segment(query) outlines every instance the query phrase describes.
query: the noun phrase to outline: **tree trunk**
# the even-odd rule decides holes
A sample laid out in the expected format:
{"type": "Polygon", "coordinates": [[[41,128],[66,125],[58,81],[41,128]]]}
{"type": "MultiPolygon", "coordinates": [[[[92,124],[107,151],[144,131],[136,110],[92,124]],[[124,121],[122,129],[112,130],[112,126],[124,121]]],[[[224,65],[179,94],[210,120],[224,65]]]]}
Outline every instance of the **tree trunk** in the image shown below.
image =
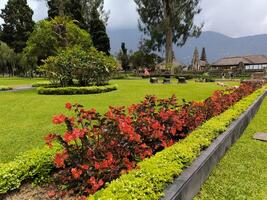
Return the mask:
{"type": "Polygon", "coordinates": [[[164,15],[166,23],[166,30],[165,28],[166,34],[166,40],[165,53],[165,57],[166,65],[171,71],[171,73],[173,73],[173,69],[172,65],[173,61],[173,39],[172,22],[172,0],[167,0],[163,1],[165,5],[164,6],[164,15]]]}

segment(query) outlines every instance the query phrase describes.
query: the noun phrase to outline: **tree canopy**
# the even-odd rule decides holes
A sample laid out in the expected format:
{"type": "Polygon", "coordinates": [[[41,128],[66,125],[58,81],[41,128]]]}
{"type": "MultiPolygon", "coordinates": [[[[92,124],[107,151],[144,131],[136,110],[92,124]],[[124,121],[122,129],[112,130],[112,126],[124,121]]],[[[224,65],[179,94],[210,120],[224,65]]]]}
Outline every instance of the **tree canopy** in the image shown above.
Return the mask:
{"type": "Polygon", "coordinates": [[[194,16],[200,13],[201,9],[199,7],[199,0],[152,0],[134,0],[137,5],[137,10],[140,16],[139,25],[140,30],[149,36],[149,40],[152,47],[157,50],[161,50],[162,46],[165,45],[165,54],[166,63],[171,65],[173,58],[173,43],[179,46],[184,45],[188,37],[197,36],[199,35],[201,30],[201,26],[194,25],[194,16]]]}
{"type": "Polygon", "coordinates": [[[28,6],[27,1],[28,0],[8,0],[8,1],[4,9],[1,10],[1,12],[0,17],[4,20],[2,33],[0,39],[4,42],[9,46],[14,49],[16,53],[21,52],[26,45],[26,41],[27,41],[29,36],[33,29],[34,23],[32,19],[33,13],[32,9],[28,6]]]}

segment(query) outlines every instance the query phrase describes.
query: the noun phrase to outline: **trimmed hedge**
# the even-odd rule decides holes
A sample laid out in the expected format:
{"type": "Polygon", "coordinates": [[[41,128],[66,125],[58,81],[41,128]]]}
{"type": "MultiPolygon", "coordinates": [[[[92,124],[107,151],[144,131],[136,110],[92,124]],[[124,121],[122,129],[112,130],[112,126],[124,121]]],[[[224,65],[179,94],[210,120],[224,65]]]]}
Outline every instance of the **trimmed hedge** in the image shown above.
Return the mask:
{"type": "Polygon", "coordinates": [[[54,85],[49,81],[42,81],[44,82],[39,82],[32,84],[32,87],[38,88],[39,87],[50,87],[54,85]]]}
{"type": "Polygon", "coordinates": [[[93,94],[104,93],[116,90],[118,89],[118,86],[116,85],[109,85],[105,86],[99,86],[81,87],[68,87],[50,88],[40,87],[37,89],[38,93],[38,94],[47,95],[68,95],[87,94],[93,94]]]}
{"type": "Polygon", "coordinates": [[[13,161],[8,163],[0,164],[0,194],[3,194],[9,191],[19,188],[24,180],[32,180],[37,182],[39,181],[46,180],[49,176],[51,172],[54,168],[54,161],[53,163],[55,153],[60,149],[59,147],[51,149],[45,147],[41,149],[35,149],[22,154],[13,161]]]}
{"type": "Polygon", "coordinates": [[[176,177],[200,155],[201,150],[208,147],[217,136],[225,131],[232,121],[236,119],[254,102],[256,98],[264,92],[264,89],[260,89],[237,103],[231,108],[220,115],[211,119],[190,134],[187,138],[160,152],[154,156],[139,163],[138,165],[140,169],[133,170],[108,184],[106,188],[101,190],[89,197],[89,200],[98,199],[160,199],[164,194],[164,190],[173,180],[176,177]]]}
{"type": "Polygon", "coordinates": [[[0,86],[0,91],[6,91],[14,89],[12,87],[4,86],[0,86]]]}

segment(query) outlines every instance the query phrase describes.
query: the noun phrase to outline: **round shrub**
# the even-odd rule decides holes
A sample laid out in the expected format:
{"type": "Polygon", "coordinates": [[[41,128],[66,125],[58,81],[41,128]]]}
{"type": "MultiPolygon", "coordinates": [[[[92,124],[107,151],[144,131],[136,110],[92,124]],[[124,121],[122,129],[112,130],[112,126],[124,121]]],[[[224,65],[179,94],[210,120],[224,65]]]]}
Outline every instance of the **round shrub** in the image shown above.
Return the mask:
{"type": "Polygon", "coordinates": [[[44,61],[44,65],[40,66],[40,70],[46,73],[51,82],[58,82],[63,87],[70,86],[74,86],[74,80],[76,80],[78,85],[81,86],[96,85],[98,86],[107,84],[110,78],[112,73],[116,69],[116,64],[115,60],[111,57],[106,55],[102,52],[98,51],[93,47],[87,50],[83,50],[80,46],[75,46],[59,52],[57,56],[51,56],[44,61]]]}
{"type": "Polygon", "coordinates": [[[117,85],[109,85],[105,86],[99,86],[81,87],[55,87],[51,88],[41,87],[37,88],[38,94],[47,95],[69,95],[88,94],[95,94],[108,92],[113,91],[118,89],[117,85]]]}

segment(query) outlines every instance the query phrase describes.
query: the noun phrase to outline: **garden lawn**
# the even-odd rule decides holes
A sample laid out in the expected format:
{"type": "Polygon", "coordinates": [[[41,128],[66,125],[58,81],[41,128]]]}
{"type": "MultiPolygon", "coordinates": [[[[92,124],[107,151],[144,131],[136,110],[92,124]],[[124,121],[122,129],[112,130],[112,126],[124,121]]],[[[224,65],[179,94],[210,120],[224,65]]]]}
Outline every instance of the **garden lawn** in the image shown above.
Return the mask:
{"type": "Polygon", "coordinates": [[[161,98],[165,97],[169,97],[174,93],[180,101],[183,98],[187,100],[203,100],[210,96],[214,90],[223,89],[214,83],[196,83],[191,81],[187,84],[177,84],[177,82],[173,80],[173,84],[167,85],[159,84],[151,85],[147,79],[145,80],[121,80],[111,81],[112,84],[118,84],[118,90],[113,92],[101,94],[87,95],[61,96],[54,96],[38,95],[36,90],[18,92],[0,93],[0,163],[11,161],[14,157],[20,153],[33,148],[44,146],[44,136],[59,129],[59,127],[52,126],[52,116],[63,112],[67,112],[64,107],[66,102],[82,104],[88,108],[96,108],[100,113],[106,112],[109,106],[117,106],[128,105],[139,102],[144,99],[145,95],[149,94],[153,94],[161,98]]]}
{"type": "Polygon", "coordinates": [[[220,162],[202,188],[199,196],[194,199],[199,200],[209,199],[217,200],[248,200],[267,200],[267,143],[259,141],[253,140],[252,137],[256,132],[263,132],[267,133],[267,98],[266,98],[259,112],[250,124],[241,138],[227,153],[220,162]]]}
{"type": "Polygon", "coordinates": [[[41,82],[39,81],[44,81],[44,79],[38,78],[31,78],[33,79],[25,78],[15,77],[9,78],[5,77],[7,78],[0,77],[0,86],[14,86],[12,87],[16,86],[27,85],[32,85],[34,83],[41,82]]]}

